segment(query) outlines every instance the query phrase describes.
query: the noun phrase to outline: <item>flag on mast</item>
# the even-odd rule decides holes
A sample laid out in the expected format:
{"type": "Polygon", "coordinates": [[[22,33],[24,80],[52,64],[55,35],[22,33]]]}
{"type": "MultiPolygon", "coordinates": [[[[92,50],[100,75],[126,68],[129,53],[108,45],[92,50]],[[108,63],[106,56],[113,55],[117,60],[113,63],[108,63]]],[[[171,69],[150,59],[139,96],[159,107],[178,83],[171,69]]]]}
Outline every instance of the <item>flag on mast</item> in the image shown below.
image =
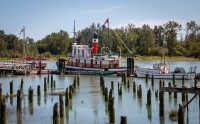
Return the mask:
{"type": "Polygon", "coordinates": [[[106,27],[105,25],[108,23],[109,25],[109,19],[108,17],[102,26],[103,31],[106,27]]]}
{"type": "Polygon", "coordinates": [[[25,28],[23,27],[20,32],[20,35],[23,31],[24,33],[25,28]]]}

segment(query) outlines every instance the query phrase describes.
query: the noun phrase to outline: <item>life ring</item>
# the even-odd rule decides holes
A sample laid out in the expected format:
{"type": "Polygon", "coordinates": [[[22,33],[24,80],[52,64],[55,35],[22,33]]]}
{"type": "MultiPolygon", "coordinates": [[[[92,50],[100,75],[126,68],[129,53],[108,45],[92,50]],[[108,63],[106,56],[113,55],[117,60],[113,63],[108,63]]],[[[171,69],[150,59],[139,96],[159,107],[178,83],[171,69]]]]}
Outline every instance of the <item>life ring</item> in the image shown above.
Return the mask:
{"type": "Polygon", "coordinates": [[[80,58],[81,56],[79,53],[78,57],[80,58]]]}

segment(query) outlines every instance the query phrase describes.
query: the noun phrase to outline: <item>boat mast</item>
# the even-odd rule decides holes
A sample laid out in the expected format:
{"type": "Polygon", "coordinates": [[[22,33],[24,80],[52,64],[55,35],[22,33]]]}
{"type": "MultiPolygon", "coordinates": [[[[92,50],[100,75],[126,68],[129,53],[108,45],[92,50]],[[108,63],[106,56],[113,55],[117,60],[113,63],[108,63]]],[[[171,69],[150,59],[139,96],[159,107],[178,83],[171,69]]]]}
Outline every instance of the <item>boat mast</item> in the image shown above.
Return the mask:
{"type": "Polygon", "coordinates": [[[23,56],[25,56],[25,28],[24,25],[22,31],[23,29],[23,56]]]}
{"type": "Polygon", "coordinates": [[[75,25],[75,19],[74,22],[74,27],[73,31],[74,35],[74,43],[76,43],[76,38],[75,25]]]}

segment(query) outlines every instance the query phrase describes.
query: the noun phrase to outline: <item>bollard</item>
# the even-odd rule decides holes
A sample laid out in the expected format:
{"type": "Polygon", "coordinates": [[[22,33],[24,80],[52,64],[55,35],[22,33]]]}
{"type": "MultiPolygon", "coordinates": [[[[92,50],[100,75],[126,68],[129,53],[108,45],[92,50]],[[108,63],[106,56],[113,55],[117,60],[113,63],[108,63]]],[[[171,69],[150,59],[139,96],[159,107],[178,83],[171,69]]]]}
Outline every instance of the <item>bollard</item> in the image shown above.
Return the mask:
{"type": "Polygon", "coordinates": [[[13,79],[10,83],[10,93],[12,96],[13,92],[13,79]]]}
{"type": "Polygon", "coordinates": [[[60,107],[60,117],[63,117],[64,115],[64,105],[63,96],[61,95],[59,95],[59,99],[60,107]]]}
{"type": "Polygon", "coordinates": [[[151,105],[151,90],[149,89],[147,93],[147,105],[151,105]]]}
{"type": "Polygon", "coordinates": [[[125,116],[121,116],[121,120],[120,124],[127,124],[127,117],[125,116]]]}
{"type": "Polygon", "coordinates": [[[41,96],[40,87],[40,85],[38,85],[37,88],[37,96],[41,96]]]}
{"type": "Polygon", "coordinates": [[[53,124],[59,124],[59,118],[58,107],[58,103],[55,103],[53,109],[53,124]]]}
{"type": "Polygon", "coordinates": [[[5,98],[1,99],[0,100],[1,100],[0,103],[0,123],[2,124],[6,124],[7,117],[6,114],[6,102],[5,98]]]}

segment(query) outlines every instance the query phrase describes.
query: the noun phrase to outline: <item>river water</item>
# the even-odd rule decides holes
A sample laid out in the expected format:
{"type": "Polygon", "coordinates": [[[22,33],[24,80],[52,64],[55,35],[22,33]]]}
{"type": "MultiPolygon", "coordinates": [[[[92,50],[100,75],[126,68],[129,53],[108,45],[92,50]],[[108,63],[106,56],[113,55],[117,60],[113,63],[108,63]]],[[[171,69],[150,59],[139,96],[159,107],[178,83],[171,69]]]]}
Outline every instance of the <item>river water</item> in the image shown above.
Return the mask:
{"type": "MultiPolygon", "coordinates": [[[[122,85],[122,94],[120,97],[118,94],[118,83],[122,83],[122,78],[115,75],[104,76],[105,81],[105,85],[109,90],[111,87],[111,81],[114,81],[114,88],[113,95],[115,99],[114,101],[115,113],[115,122],[118,124],[120,123],[121,116],[126,116],[128,124],[134,123],[136,124],[140,123],[147,124],[145,123],[160,124],[158,123],[166,124],[171,123],[175,124],[179,122],[173,121],[169,119],[169,111],[174,110],[178,110],[179,104],[186,104],[186,102],[181,100],[181,95],[179,92],[177,100],[173,98],[173,92],[171,96],[167,93],[164,93],[164,112],[165,110],[164,117],[159,117],[159,98],[155,96],[155,92],[159,89],[159,80],[157,79],[154,80],[154,86],[151,86],[151,80],[148,80],[148,83],[145,82],[145,79],[132,77],[127,78],[130,82],[130,88],[127,87],[127,85],[122,85]],[[141,84],[142,88],[142,98],[137,98],[137,92],[133,93],[133,81],[135,81],[137,86],[141,84]],[[151,88],[152,104],[149,106],[146,105],[147,101],[147,90],[151,88]]],[[[28,96],[24,96],[22,100],[22,112],[17,112],[17,98],[15,97],[6,99],[7,111],[7,124],[32,124],[53,123],[52,117],[53,115],[53,107],[56,102],[59,102],[59,96],[55,95],[44,95],[44,78],[48,76],[46,74],[42,75],[16,76],[4,76],[0,77],[0,83],[2,84],[3,94],[10,93],[10,83],[13,79],[14,87],[14,93],[16,94],[19,88],[21,83],[22,77],[24,81],[24,88],[23,93],[28,95],[28,90],[30,86],[34,89],[34,98],[33,103],[29,103],[28,96]],[[37,86],[40,85],[41,89],[41,96],[39,99],[37,96],[37,86]]],[[[64,112],[64,117],[60,118],[60,123],[63,124],[105,124],[109,123],[109,114],[107,102],[105,102],[104,96],[102,93],[100,85],[99,76],[97,75],[80,75],[80,85],[77,87],[72,99],[70,100],[70,104],[67,108],[66,106],[64,112]]],[[[184,111],[186,124],[195,124],[200,123],[200,114],[199,97],[196,97],[189,105],[189,111],[184,111]]],[[[56,88],[52,89],[48,86],[48,93],[57,92],[65,92],[66,88],[73,84],[74,75],[53,75],[53,78],[56,82],[56,88]]],[[[170,63],[172,72],[175,67],[184,67],[187,72],[191,66],[196,66],[200,65],[200,61],[174,61],[170,63]]],[[[159,61],[136,61],[134,65],[143,66],[152,66],[152,64],[159,61]]],[[[47,61],[48,64],[47,69],[56,69],[56,61],[47,61]]],[[[194,83],[194,80],[186,80],[185,82],[187,87],[193,87],[194,83]]],[[[177,87],[181,87],[183,81],[179,80],[176,80],[177,87]]],[[[193,94],[188,94],[188,101],[195,95],[193,94]]],[[[165,87],[172,80],[165,80],[165,87]]],[[[197,72],[200,72],[200,68],[197,67],[197,72]]],[[[125,60],[122,64],[126,65],[125,60]]],[[[200,84],[200,81],[197,80],[198,84],[200,84]]]]}

